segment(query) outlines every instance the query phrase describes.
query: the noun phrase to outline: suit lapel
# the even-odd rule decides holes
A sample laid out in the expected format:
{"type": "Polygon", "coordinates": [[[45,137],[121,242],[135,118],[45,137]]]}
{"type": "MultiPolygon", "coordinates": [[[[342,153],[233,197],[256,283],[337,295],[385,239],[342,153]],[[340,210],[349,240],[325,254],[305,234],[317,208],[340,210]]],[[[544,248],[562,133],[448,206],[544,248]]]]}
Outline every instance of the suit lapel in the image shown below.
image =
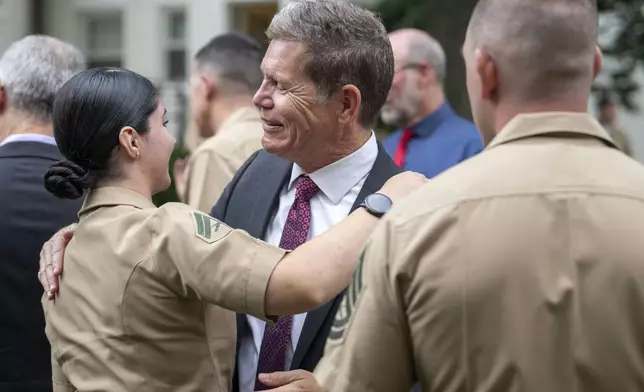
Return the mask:
{"type": "Polygon", "coordinates": [[[351,213],[357,209],[367,196],[380,190],[387,180],[396,175],[401,173],[401,169],[395,165],[380,143],[378,143],[378,154],[374,165],[351,209],[351,213]]]}
{"type": "MultiPolygon", "coordinates": [[[[366,196],[376,192],[381,188],[388,179],[401,172],[400,168],[395,165],[380,143],[378,143],[378,154],[371,170],[351,209],[351,212],[355,211],[360,205],[366,196]]],[[[308,313],[304,323],[302,332],[296,348],[291,366],[291,369],[298,369],[301,363],[324,322],[327,318],[335,302],[341,300],[342,294],[340,294],[332,301],[308,313]]]]}
{"type": "Polygon", "coordinates": [[[257,164],[256,173],[244,177],[251,180],[247,183],[243,183],[244,187],[240,190],[249,196],[245,197],[241,194],[241,199],[245,200],[245,206],[240,211],[248,217],[245,220],[246,224],[241,226],[252,236],[263,240],[272,216],[279,202],[280,195],[284,185],[290,178],[292,163],[275,156],[271,156],[264,152],[261,152],[257,164]],[[256,191],[261,188],[263,193],[262,197],[257,197],[256,191]]]}

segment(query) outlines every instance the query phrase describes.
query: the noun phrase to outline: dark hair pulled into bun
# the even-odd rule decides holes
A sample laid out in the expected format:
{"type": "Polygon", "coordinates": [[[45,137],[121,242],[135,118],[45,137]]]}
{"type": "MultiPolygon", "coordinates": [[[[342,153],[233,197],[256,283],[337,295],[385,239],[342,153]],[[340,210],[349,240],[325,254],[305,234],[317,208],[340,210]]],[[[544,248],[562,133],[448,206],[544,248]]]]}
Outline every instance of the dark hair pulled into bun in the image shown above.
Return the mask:
{"type": "Polygon", "coordinates": [[[126,126],[132,127],[140,134],[146,134],[150,131],[149,118],[159,106],[159,92],[150,80],[134,72],[118,68],[93,68],[77,73],[59,89],[54,102],[52,126],[57,147],[65,160],[56,163],[49,168],[44,177],[46,189],[57,197],[73,199],[83,196],[85,190],[91,189],[104,181],[121,175],[118,155],[120,131],[126,126]]]}
{"type": "Polygon", "coordinates": [[[89,170],[69,160],[63,160],[52,165],[47,171],[44,176],[45,186],[48,191],[59,198],[76,199],[82,197],[85,190],[93,186],[96,180],[96,176],[89,170]]]}

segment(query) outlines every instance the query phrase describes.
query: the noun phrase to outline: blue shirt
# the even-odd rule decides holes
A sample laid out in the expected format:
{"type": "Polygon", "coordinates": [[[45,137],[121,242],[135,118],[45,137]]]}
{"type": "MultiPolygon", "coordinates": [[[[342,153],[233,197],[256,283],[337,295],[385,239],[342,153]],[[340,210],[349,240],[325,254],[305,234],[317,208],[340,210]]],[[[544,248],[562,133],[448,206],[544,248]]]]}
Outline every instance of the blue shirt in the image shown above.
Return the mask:
{"type": "MultiPolygon", "coordinates": [[[[474,124],[459,116],[453,111],[449,103],[445,102],[435,111],[412,127],[413,135],[407,145],[407,153],[402,169],[420,173],[429,178],[433,177],[464,160],[473,156],[483,150],[482,140],[474,124]]],[[[383,141],[383,145],[388,154],[393,158],[400,139],[404,130],[397,130],[383,141]]]]}

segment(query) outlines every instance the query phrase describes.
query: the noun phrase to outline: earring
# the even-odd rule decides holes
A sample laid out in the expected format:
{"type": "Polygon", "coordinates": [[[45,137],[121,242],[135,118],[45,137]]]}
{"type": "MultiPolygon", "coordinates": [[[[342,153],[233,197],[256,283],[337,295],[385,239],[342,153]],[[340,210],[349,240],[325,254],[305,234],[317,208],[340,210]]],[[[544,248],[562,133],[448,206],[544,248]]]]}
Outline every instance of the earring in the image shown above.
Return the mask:
{"type": "Polygon", "coordinates": [[[138,150],[136,152],[136,159],[138,160],[140,156],[140,154],[138,150]]]}

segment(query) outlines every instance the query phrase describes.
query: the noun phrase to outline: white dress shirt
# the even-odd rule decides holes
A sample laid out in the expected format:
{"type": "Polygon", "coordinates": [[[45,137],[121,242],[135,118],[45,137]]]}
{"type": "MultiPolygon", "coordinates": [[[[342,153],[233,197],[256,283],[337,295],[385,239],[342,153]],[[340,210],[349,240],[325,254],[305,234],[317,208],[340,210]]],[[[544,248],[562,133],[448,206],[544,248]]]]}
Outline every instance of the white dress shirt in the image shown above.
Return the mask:
{"type": "MultiPolygon", "coordinates": [[[[308,174],[320,190],[310,201],[312,219],[307,240],[319,235],[338,223],[348,215],[363,185],[377,158],[378,149],[374,133],[362,147],[346,157],[312,173],[308,174]]],[[[245,337],[240,342],[240,350],[238,360],[238,372],[240,387],[240,392],[254,392],[258,359],[266,323],[252,316],[246,315],[252,332],[252,337],[245,337]]],[[[277,211],[269,225],[264,240],[272,245],[279,246],[283,229],[290,209],[295,199],[296,183],[299,176],[306,173],[297,164],[293,164],[290,180],[286,187],[282,190],[277,211]]],[[[287,347],[285,369],[289,369],[299,340],[306,317],[306,313],[293,316],[291,338],[291,345],[287,347]]]]}

